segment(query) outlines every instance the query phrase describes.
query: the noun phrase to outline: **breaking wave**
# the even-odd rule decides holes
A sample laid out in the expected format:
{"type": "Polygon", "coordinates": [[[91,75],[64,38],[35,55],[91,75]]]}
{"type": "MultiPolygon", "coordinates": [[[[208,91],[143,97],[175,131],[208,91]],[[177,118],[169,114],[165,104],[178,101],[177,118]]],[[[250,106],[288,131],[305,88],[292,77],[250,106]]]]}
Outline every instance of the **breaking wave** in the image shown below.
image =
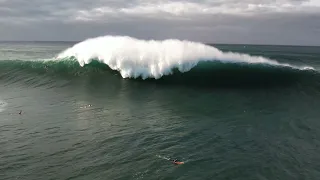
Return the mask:
{"type": "Polygon", "coordinates": [[[158,79],[166,75],[172,74],[176,69],[182,73],[189,71],[200,63],[209,62],[250,64],[256,64],[288,68],[299,70],[313,70],[313,67],[305,66],[296,66],[279,62],[260,56],[252,56],[245,54],[230,52],[223,52],[214,47],[195,42],[170,39],[162,41],[150,40],[141,40],[126,36],[104,36],[95,38],[88,39],[73,46],[60,53],[56,58],[56,61],[63,60],[74,59],[78,61],[81,67],[91,63],[94,59],[106,65],[113,70],[119,71],[119,72],[123,78],[136,78],[141,77],[142,79],[153,78],[158,79]]]}
{"type": "Polygon", "coordinates": [[[131,37],[109,36],[104,36],[83,41],[65,50],[52,59],[40,60],[0,60],[0,82],[6,86],[16,84],[31,87],[43,87],[48,88],[66,86],[73,82],[90,80],[90,82],[109,83],[113,83],[118,82],[119,75],[123,78],[134,78],[138,81],[142,80],[147,83],[165,84],[210,87],[274,87],[294,85],[301,87],[307,87],[320,88],[320,73],[312,67],[295,65],[282,63],[264,57],[238,53],[221,51],[214,47],[199,43],[187,41],[174,40],[154,41],[139,40],[131,37]]]}

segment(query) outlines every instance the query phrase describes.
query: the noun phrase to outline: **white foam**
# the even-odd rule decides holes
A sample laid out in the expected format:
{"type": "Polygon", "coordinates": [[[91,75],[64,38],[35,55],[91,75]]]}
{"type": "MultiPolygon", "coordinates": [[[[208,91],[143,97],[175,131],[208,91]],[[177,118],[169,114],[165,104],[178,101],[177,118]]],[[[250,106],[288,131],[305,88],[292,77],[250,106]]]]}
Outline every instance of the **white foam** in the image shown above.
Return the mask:
{"type": "Polygon", "coordinates": [[[3,112],[4,111],[6,106],[7,106],[7,103],[4,101],[0,100],[0,112],[3,112]]]}
{"type": "Polygon", "coordinates": [[[136,78],[140,76],[144,79],[149,78],[161,78],[162,76],[171,74],[173,69],[177,68],[182,72],[188,71],[195,66],[201,61],[219,61],[229,63],[259,63],[277,66],[284,66],[301,70],[308,69],[314,69],[311,67],[299,67],[280,63],[274,60],[259,56],[251,56],[247,54],[243,54],[230,52],[223,52],[214,47],[195,42],[170,39],[162,41],[148,40],[141,40],[126,36],[104,36],[100,37],[89,39],[79,43],[59,54],[56,58],[59,59],[72,57],[76,58],[81,66],[88,64],[94,59],[96,59],[108,65],[111,69],[119,71],[124,79],[131,77],[136,78]]]}

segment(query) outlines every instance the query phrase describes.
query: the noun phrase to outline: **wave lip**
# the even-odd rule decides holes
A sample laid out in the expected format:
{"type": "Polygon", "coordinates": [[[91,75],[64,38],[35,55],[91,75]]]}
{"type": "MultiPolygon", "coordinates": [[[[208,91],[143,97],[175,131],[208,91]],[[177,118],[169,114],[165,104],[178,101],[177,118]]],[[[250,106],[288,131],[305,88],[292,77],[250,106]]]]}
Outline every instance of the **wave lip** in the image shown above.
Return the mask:
{"type": "Polygon", "coordinates": [[[142,79],[151,78],[158,79],[165,75],[172,74],[174,69],[177,69],[181,72],[186,72],[190,70],[200,62],[211,61],[219,61],[223,63],[235,63],[258,64],[287,67],[289,68],[301,70],[314,70],[314,67],[304,66],[303,67],[280,63],[274,60],[259,56],[251,56],[247,54],[228,52],[223,52],[214,47],[191,41],[183,41],[175,39],[169,39],[161,41],[151,40],[141,40],[126,36],[102,36],[100,37],[88,39],[73,46],[60,53],[55,59],[75,58],[81,66],[88,64],[94,59],[108,65],[111,69],[119,71],[123,78],[135,78],[142,77],[142,79]]]}

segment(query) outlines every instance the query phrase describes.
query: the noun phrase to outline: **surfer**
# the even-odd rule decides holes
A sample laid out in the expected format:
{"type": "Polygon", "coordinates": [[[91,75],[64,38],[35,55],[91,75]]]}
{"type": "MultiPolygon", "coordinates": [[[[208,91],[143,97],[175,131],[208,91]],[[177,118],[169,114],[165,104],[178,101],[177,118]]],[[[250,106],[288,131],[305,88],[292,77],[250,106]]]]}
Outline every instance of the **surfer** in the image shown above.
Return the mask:
{"type": "Polygon", "coordinates": [[[22,113],[22,110],[20,110],[19,115],[23,114],[22,113]]]}
{"type": "Polygon", "coordinates": [[[171,163],[178,165],[183,164],[185,163],[177,160],[177,159],[175,159],[171,161],[173,162],[171,163]]]}

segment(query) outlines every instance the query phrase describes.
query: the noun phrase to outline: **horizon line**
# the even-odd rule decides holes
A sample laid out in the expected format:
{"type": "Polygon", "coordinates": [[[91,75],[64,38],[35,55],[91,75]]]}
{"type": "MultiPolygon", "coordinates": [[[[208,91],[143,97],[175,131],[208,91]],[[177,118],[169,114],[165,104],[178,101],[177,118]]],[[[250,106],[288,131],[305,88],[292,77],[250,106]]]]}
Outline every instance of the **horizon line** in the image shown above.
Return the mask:
{"type": "MultiPolygon", "coordinates": [[[[202,44],[211,45],[248,45],[265,46],[294,46],[311,47],[320,47],[320,43],[319,45],[311,45],[287,44],[264,44],[244,43],[207,43],[199,41],[193,41],[195,42],[204,43],[202,44]]],[[[56,40],[0,40],[0,43],[36,43],[79,43],[86,40],[75,41],[67,40],[68,41],[56,40]]]]}

